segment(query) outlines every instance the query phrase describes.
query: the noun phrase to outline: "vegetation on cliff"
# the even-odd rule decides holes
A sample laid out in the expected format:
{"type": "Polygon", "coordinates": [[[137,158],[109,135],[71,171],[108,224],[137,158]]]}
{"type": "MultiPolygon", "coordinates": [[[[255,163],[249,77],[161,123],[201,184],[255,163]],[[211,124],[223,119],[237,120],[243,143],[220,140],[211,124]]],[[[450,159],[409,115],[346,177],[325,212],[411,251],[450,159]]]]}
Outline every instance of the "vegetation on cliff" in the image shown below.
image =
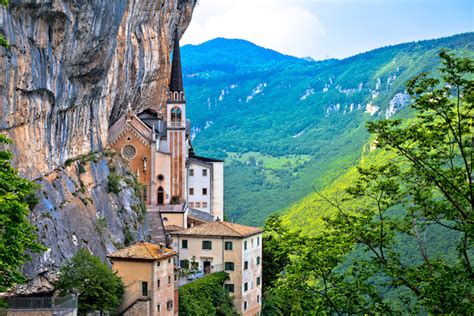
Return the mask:
{"type": "MultiPolygon", "coordinates": [[[[474,231],[473,136],[472,112],[474,108],[474,60],[443,52],[439,55],[442,61],[439,80],[424,73],[414,77],[407,85],[407,91],[414,99],[410,107],[416,115],[411,119],[380,120],[368,123],[369,131],[375,135],[375,142],[380,159],[358,167],[350,185],[343,191],[316,192],[320,205],[326,205],[327,212],[320,219],[320,225],[311,235],[300,233],[298,224],[288,227],[278,217],[267,220],[263,254],[277,265],[265,272],[267,281],[265,311],[269,314],[297,314],[311,310],[315,313],[420,313],[473,314],[474,277],[472,260],[474,231]],[[432,234],[446,241],[441,244],[432,234]],[[291,306],[281,303],[291,301],[291,306]]],[[[305,220],[308,225],[321,215],[315,212],[305,220]]]]}
{"type": "Polygon", "coordinates": [[[114,312],[121,302],[124,291],[124,286],[120,277],[110,270],[110,268],[97,257],[90,254],[87,250],[81,249],[61,268],[59,281],[54,285],[61,295],[79,295],[79,312],[85,313],[97,311],[106,312],[114,312]]]}
{"type": "MultiPolygon", "coordinates": [[[[28,218],[31,209],[36,202],[34,197],[34,193],[38,186],[32,182],[20,177],[16,169],[11,164],[12,154],[6,150],[0,150],[0,292],[4,292],[10,290],[13,285],[24,282],[25,279],[20,269],[22,265],[31,259],[30,254],[41,252],[44,248],[37,242],[36,231],[35,227],[31,224],[28,218]]],[[[0,145],[11,144],[10,140],[0,133],[0,145]]]]}
{"type": "Polygon", "coordinates": [[[216,272],[208,275],[204,277],[189,283],[179,288],[179,314],[189,316],[214,315],[229,316],[237,315],[234,308],[229,292],[223,287],[224,283],[229,277],[226,272],[216,272]]]}

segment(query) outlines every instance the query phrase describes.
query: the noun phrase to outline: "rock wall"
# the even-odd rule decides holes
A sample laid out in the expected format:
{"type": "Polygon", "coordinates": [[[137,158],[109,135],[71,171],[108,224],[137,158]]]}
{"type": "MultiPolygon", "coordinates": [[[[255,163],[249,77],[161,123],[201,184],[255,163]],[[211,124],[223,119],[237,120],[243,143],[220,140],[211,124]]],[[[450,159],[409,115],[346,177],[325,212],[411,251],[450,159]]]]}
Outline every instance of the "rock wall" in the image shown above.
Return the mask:
{"type": "Polygon", "coordinates": [[[8,9],[0,9],[0,28],[11,45],[10,49],[0,48],[0,131],[5,131],[14,141],[15,164],[23,175],[34,178],[50,172],[70,158],[105,149],[109,124],[116,120],[126,109],[129,103],[135,111],[148,107],[159,109],[164,100],[169,76],[170,64],[169,57],[176,26],[181,36],[190,21],[196,0],[11,0],[8,9]]]}
{"type": "Polygon", "coordinates": [[[41,187],[37,194],[38,203],[29,217],[38,230],[39,242],[47,247],[46,252],[33,256],[33,260],[24,266],[24,272],[31,280],[27,286],[21,287],[17,292],[25,294],[32,292],[52,290],[51,283],[56,277],[56,273],[64,260],[72,257],[78,249],[84,248],[106,261],[106,255],[139,240],[147,240],[149,231],[146,219],[146,209],[139,199],[140,191],[136,178],[132,175],[126,162],[117,154],[110,152],[85,155],[73,161],[68,161],[65,166],[60,168],[36,181],[41,187]]]}
{"type": "Polygon", "coordinates": [[[0,47],[0,132],[6,133],[15,143],[9,147],[15,157],[14,164],[23,176],[36,180],[42,186],[37,195],[39,203],[31,214],[31,220],[38,228],[39,241],[49,249],[45,253],[33,256],[33,260],[24,267],[24,271],[31,279],[28,285],[20,287],[17,292],[25,294],[50,290],[58,269],[65,259],[70,258],[81,246],[104,259],[107,254],[128,243],[147,238],[149,229],[126,162],[106,151],[107,132],[110,125],[125,112],[129,104],[135,112],[148,107],[160,110],[165,98],[170,72],[170,57],[176,27],[181,37],[189,23],[196,0],[11,0],[8,8],[0,8],[0,30],[8,40],[11,48],[0,47]],[[109,176],[111,172],[118,182],[119,192],[109,192],[109,176]]]}

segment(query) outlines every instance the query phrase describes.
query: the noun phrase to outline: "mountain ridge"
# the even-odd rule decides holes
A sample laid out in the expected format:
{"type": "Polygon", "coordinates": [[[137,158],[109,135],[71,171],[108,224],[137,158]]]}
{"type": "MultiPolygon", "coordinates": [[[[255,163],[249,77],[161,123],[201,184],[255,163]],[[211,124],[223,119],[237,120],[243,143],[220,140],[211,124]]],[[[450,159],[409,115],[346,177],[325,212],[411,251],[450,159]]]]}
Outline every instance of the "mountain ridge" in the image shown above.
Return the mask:
{"type": "Polygon", "coordinates": [[[190,47],[183,49],[183,66],[188,104],[188,114],[192,121],[194,141],[197,152],[226,160],[226,212],[229,218],[245,224],[262,225],[265,218],[270,214],[288,207],[310,193],[314,187],[320,189],[329,184],[359,161],[361,149],[370,138],[364,124],[369,120],[389,117],[397,113],[410,116],[409,111],[404,110],[409,101],[404,85],[407,80],[424,71],[436,71],[439,51],[444,48],[453,49],[460,54],[471,54],[474,50],[474,33],[464,33],[445,38],[400,44],[382,48],[341,60],[331,60],[312,62],[299,59],[267,60],[250,56],[240,59],[241,52],[232,55],[230,51],[201,52],[190,47]],[[210,54],[214,56],[211,65],[208,58],[210,54]]]}

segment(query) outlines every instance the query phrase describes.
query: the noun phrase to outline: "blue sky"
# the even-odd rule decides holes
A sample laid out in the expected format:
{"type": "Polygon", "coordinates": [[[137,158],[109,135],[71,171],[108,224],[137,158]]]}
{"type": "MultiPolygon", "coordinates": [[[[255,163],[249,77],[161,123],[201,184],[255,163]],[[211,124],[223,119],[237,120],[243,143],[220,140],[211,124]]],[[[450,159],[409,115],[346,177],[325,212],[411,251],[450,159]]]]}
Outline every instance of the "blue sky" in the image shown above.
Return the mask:
{"type": "Polygon", "coordinates": [[[310,56],[316,59],[342,58],[383,46],[410,41],[442,37],[464,32],[474,32],[474,1],[462,0],[199,0],[191,23],[182,40],[182,44],[190,43],[197,44],[216,37],[237,38],[245,39],[280,52],[301,57],[310,56]]]}

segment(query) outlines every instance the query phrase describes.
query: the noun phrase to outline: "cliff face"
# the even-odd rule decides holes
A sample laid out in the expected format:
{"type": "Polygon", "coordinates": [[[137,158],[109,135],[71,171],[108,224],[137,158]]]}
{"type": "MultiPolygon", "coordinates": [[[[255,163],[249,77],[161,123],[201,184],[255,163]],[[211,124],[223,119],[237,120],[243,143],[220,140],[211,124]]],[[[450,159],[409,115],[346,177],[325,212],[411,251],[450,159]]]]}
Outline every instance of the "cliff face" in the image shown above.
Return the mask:
{"type": "Polygon", "coordinates": [[[147,240],[148,230],[145,207],[139,200],[140,190],[136,179],[130,172],[126,162],[118,155],[110,152],[102,153],[85,155],[73,161],[68,161],[65,166],[61,167],[37,181],[42,187],[37,194],[38,204],[32,212],[30,217],[33,224],[37,227],[39,240],[47,249],[44,253],[33,256],[33,260],[24,266],[24,272],[31,280],[26,287],[20,288],[19,292],[25,294],[32,292],[52,290],[51,281],[56,278],[56,273],[64,260],[71,257],[78,249],[83,248],[90,250],[95,255],[100,257],[105,261],[106,255],[139,240],[147,240]]]}
{"type": "Polygon", "coordinates": [[[169,75],[169,59],[175,27],[182,34],[190,21],[195,0],[91,0],[12,0],[9,8],[0,11],[0,28],[11,45],[10,49],[0,48],[0,88],[2,92],[0,108],[0,130],[6,131],[14,143],[15,164],[23,174],[31,178],[36,178],[63,164],[66,160],[89,152],[102,150],[106,144],[108,124],[120,117],[130,103],[135,110],[150,107],[158,108],[164,99],[169,75]]]}
{"type": "Polygon", "coordinates": [[[62,262],[82,247],[103,258],[120,247],[140,239],[146,239],[148,234],[147,219],[138,197],[134,179],[124,161],[119,157],[105,151],[108,127],[125,112],[130,103],[135,112],[148,107],[158,109],[165,99],[170,69],[169,59],[176,27],[181,36],[190,21],[195,0],[11,0],[8,9],[0,9],[0,32],[4,33],[11,46],[8,50],[0,47],[0,132],[6,133],[15,143],[9,148],[15,155],[14,164],[25,177],[36,180],[42,187],[37,195],[39,203],[32,212],[31,220],[38,228],[39,241],[49,249],[45,253],[33,256],[33,261],[24,266],[24,272],[32,279],[27,287],[20,288],[19,292],[25,293],[51,290],[51,282],[62,262]]]}

